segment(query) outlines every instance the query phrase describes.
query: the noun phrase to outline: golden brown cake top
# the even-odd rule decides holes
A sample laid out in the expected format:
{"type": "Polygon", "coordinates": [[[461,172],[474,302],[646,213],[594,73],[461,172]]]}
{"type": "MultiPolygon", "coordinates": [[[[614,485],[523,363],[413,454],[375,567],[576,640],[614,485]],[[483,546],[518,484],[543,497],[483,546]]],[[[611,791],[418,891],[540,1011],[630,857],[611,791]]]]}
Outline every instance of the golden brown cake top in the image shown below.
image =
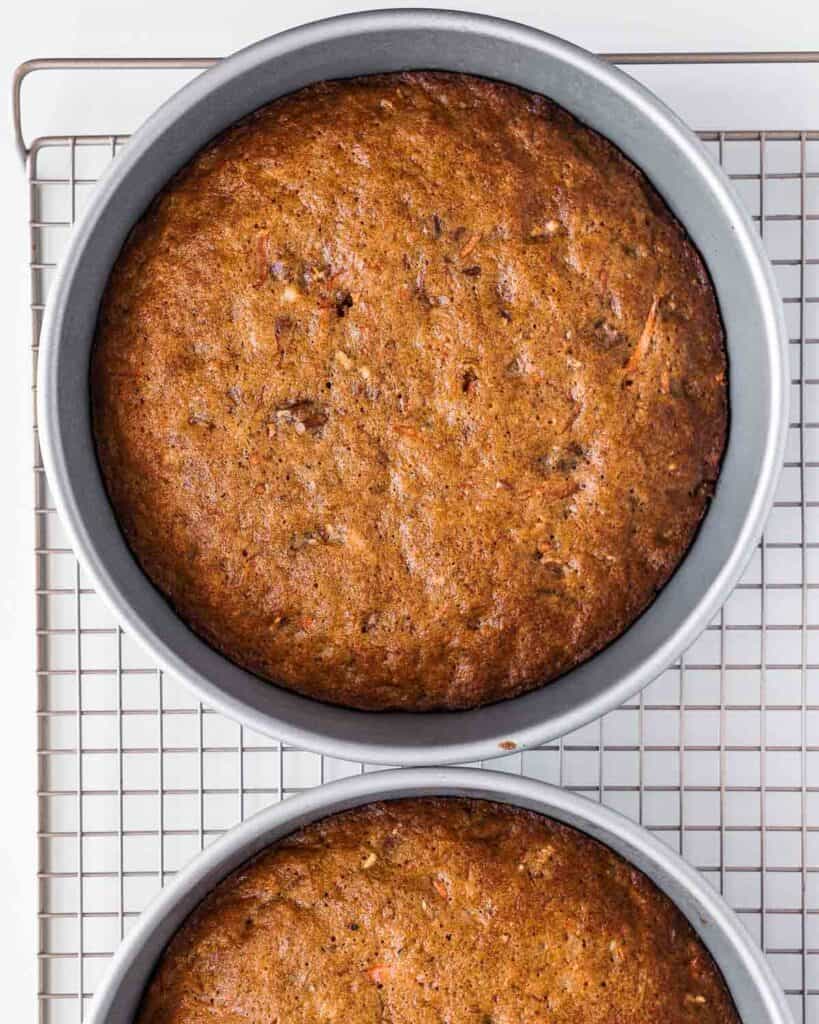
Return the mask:
{"type": "Polygon", "coordinates": [[[390,1024],[674,1024],[734,1024],[739,1020],[715,964],[678,909],[642,874],[605,847],[570,828],[536,814],[488,802],[446,798],[427,798],[375,804],[323,820],[276,844],[219,885],[196,910],[170,944],[147,991],[137,1024],[356,1024],[381,1020],[390,1024]]]}
{"type": "Polygon", "coordinates": [[[709,500],[727,432],[725,357],[716,299],[700,258],[651,185],[612,145],[545,99],[502,84],[454,74],[408,73],[319,84],[277,101],[226,132],[175,178],[139,224],[115,266],[103,306],[93,364],[94,425],[106,484],[127,539],[145,570],[194,629],[240,664],[302,693],[356,707],[466,707],[515,695],[554,678],[608,644],[647,606],[686,551],[709,500]]]}

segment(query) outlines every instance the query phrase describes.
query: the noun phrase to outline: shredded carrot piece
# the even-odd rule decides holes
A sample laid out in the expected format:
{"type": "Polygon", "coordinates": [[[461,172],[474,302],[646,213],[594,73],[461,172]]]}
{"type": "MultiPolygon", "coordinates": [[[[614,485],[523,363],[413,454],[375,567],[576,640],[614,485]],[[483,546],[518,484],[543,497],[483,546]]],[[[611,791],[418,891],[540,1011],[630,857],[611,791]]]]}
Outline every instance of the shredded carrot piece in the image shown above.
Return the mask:
{"type": "Polygon", "coordinates": [[[480,239],[480,233],[473,233],[458,254],[460,258],[464,258],[470,254],[474,250],[480,239]]]}
{"type": "Polygon", "coordinates": [[[268,277],[268,232],[262,232],[257,236],[256,255],[256,267],[257,275],[254,283],[254,287],[260,287],[268,277]]]}
{"type": "Polygon", "coordinates": [[[649,310],[642,333],[632,352],[630,357],[624,368],[624,375],[628,377],[632,376],[647,353],[651,342],[656,322],[658,305],[661,297],[656,293],[649,310]]]}
{"type": "Polygon", "coordinates": [[[583,410],[582,404],[570,395],[570,399],[575,403],[573,408],[566,422],[559,432],[560,435],[566,434],[574,425],[583,410]]]}
{"type": "Polygon", "coordinates": [[[399,423],[394,424],[394,430],[402,436],[416,440],[422,440],[424,436],[421,430],[417,427],[410,423],[399,423]]]}
{"type": "Polygon", "coordinates": [[[448,899],[449,895],[446,887],[443,882],[439,879],[433,879],[433,886],[438,894],[444,899],[448,899]]]}
{"type": "Polygon", "coordinates": [[[546,480],[531,488],[525,489],[517,492],[522,499],[537,496],[548,501],[556,501],[571,497],[582,489],[579,484],[571,479],[556,478],[546,480]]]}
{"type": "Polygon", "coordinates": [[[378,963],[365,970],[364,973],[376,984],[383,984],[393,974],[393,968],[390,964],[382,963],[378,963]]]}

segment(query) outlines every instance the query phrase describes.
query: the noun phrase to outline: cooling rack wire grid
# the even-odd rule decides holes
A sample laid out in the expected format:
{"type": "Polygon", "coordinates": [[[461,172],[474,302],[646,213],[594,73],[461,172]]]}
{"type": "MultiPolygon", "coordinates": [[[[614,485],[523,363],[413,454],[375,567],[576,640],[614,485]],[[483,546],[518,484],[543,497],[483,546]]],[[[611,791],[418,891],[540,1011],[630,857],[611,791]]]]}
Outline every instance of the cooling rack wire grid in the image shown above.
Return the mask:
{"type": "MultiPolygon", "coordinates": [[[[768,956],[799,1024],[819,1024],[819,131],[726,131],[700,134],[710,154],[726,168],[761,232],[784,300],[790,340],[792,403],[786,463],[767,531],[738,587],[717,617],[677,664],[628,704],[556,742],[493,760],[490,767],[560,784],[638,820],[688,860],[724,895],[768,956]]],[[[44,476],[34,423],[34,489],[37,638],[39,853],[39,1004],[43,1024],[79,1021],[114,949],[144,906],[169,878],[221,832],[267,805],[329,780],[375,769],[293,748],[241,727],[198,703],[182,684],[159,671],[106,610],[67,542],[44,476]]],[[[47,135],[24,147],[20,125],[20,85],[28,73],[53,68],[198,69],[212,60],[32,61],[18,72],[14,94],[18,145],[26,159],[30,205],[32,343],[35,383],[39,332],[55,266],[99,175],[127,143],[126,135],[47,135]]],[[[819,61],[819,55],[767,54],[610,55],[621,64],[819,61]]]]}

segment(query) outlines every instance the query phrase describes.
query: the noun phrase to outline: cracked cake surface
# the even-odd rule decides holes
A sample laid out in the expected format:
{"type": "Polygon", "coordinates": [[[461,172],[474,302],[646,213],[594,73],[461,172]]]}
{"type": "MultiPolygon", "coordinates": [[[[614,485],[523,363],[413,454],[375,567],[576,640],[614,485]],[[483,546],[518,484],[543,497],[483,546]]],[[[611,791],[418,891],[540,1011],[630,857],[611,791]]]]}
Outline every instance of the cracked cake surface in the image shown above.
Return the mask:
{"type": "Polygon", "coordinates": [[[604,846],[577,831],[538,814],[487,801],[452,798],[422,798],[372,804],[325,819],[273,845],[218,885],[181,927],[162,956],[142,1002],[136,1024],[360,1024],[380,1021],[392,1024],[598,1024],[738,1024],[739,1019],[716,964],[679,910],[648,878],[604,846]]]}
{"type": "Polygon", "coordinates": [[[716,298],[701,258],[649,181],[615,147],[546,99],[504,84],[457,74],[415,72],[320,83],[278,100],[224,132],[171,181],[135,227],[116,263],[101,308],[91,370],[95,437],[106,486],[124,534],[145,572],[196,632],[233,660],[280,685],[322,700],[359,708],[465,708],[507,698],[549,682],[609,644],[647,607],[687,551],[713,492],[727,431],[726,354],[716,298]]]}

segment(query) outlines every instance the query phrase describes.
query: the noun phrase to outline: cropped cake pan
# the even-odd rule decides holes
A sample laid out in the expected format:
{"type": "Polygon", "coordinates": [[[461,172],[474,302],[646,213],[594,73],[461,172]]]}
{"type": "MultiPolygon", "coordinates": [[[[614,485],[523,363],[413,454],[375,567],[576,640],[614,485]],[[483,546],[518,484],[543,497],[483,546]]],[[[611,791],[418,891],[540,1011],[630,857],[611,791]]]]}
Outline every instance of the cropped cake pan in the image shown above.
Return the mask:
{"type": "Polygon", "coordinates": [[[693,134],[648,91],[616,68],[565,41],[510,22],[468,14],[425,10],[400,10],[349,15],[308,25],[264,40],[219,63],[176,94],[145,123],[104,176],[75,233],[51,292],[42,333],[39,374],[39,430],[48,480],[75,550],[123,625],[146,646],[160,666],[190,685],[204,702],[247,725],[289,743],[343,758],[374,763],[411,765],[476,761],[542,743],[568,732],[618,706],[672,664],[711,620],[743,571],[759,539],[774,493],[786,438],[788,372],[784,319],[770,267],[751,221],[741,209],[729,183],[693,134]],[[713,502],[686,558],[651,607],[616,642],[559,680],[521,697],[472,711],[425,713],[356,711],[319,703],[267,683],[222,657],[187,627],[139,568],[115,521],[96,459],[90,415],[89,362],[99,304],[111,268],[131,228],[167,180],[215,135],[258,106],[317,80],[418,68],[454,70],[500,79],[548,96],[615,143],[652,181],[702,253],[715,286],[728,338],[731,425],[725,459],[713,502]]]}
{"type": "Polygon", "coordinates": [[[609,847],[647,875],[681,910],[714,958],[728,986],[743,1024],[793,1024],[784,995],[758,947],[730,908],[693,869],[646,830],[622,816],[587,799],[546,784],[503,773],[475,769],[427,768],[378,772],[353,777],[318,788],[268,808],[227,832],[182,870],[144,912],[119,949],[93,1001],[88,1024],[131,1021],[163,949],[192,910],[226,876],[271,843],[320,818],[374,801],[434,795],[490,799],[534,811],[571,825],[609,847]]]}

